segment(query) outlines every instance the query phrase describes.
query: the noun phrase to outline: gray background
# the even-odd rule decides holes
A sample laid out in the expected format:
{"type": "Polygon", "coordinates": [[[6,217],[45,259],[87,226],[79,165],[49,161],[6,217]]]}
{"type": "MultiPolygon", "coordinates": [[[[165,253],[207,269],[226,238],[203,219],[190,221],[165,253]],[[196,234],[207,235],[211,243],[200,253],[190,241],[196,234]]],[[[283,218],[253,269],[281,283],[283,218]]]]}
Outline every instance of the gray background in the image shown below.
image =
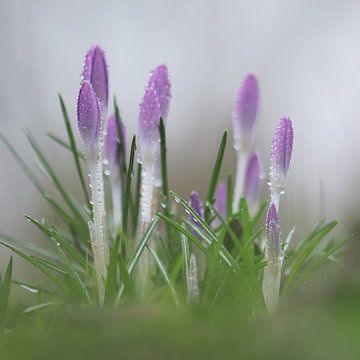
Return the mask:
{"type": "MultiPolygon", "coordinates": [[[[83,58],[90,45],[98,42],[106,51],[110,70],[111,92],[118,96],[124,120],[131,135],[137,127],[137,110],[150,69],[161,63],[167,63],[172,77],[173,93],[168,128],[171,187],[186,197],[193,188],[204,196],[222,130],[231,127],[231,113],[233,97],[238,84],[247,72],[254,72],[259,78],[261,90],[261,109],[257,129],[256,141],[266,169],[272,132],[280,116],[289,115],[293,120],[295,128],[295,146],[286,195],[282,202],[283,231],[287,232],[295,223],[299,234],[323,217],[340,219],[343,231],[348,232],[357,224],[360,195],[358,189],[360,170],[358,163],[359,146],[360,88],[360,1],[329,0],[297,1],[282,0],[274,1],[204,1],[73,1],[0,0],[0,110],[1,132],[6,135],[27,161],[36,163],[22,132],[22,128],[31,128],[55,164],[66,184],[72,186],[74,174],[71,158],[43,135],[49,131],[65,136],[57,96],[57,92],[62,92],[74,121],[75,107],[83,58]]],[[[23,213],[52,218],[46,206],[2,145],[0,149],[0,231],[26,240],[41,239],[38,234],[22,217],[23,213]]],[[[224,174],[233,170],[234,158],[230,143],[226,155],[224,174]]],[[[72,187],[73,194],[79,192],[77,187],[72,187]]]]}

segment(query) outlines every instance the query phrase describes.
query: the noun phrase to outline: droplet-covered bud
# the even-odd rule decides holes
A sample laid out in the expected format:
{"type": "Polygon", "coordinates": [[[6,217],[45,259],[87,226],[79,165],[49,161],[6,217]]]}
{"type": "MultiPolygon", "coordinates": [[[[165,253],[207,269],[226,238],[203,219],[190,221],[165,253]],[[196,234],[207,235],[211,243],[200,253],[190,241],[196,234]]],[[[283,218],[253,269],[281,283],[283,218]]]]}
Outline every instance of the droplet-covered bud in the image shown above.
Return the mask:
{"type": "Polygon", "coordinates": [[[248,160],[245,177],[244,188],[244,195],[249,202],[253,204],[257,202],[259,195],[261,184],[261,169],[259,156],[255,153],[252,153],[248,160]]]}
{"type": "Polygon", "coordinates": [[[266,218],[265,230],[266,234],[267,242],[267,252],[276,255],[280,254],[281,250],[280,235],[280,225],[277,211],[275,205],[271,204],[269,207],[266,218]]]}
{"type": "Polygon", "coordinates": [[[168,70],[166,65],[159,65],[156,69],[151,72],[148,84],[148,88],[152,88],[155,90],[159,103],[160,111],[160,115],[163,119],[165,123],[169,112],[169,107],[171,96],[171,84],[169,78],[168,70]]]}
{"type": "Polygon", "coordinates": [[[84,81],[80,88],[77,105],[77,113],[78,127],[81,141],[83,146],[84,152],[88,159],[92,158],[98,155],[98,143],[100,140],[102,123],[98,99],[91,85],[88,81],[84,81]]]}
{"type": "Polygon", "coordinates": [[[220,182],[217,187],[216,194],[216,199],[214,207],[218,212],[224,219],[226,218],[227,210],[227,186],[225,182],[220,182]]]}
{"type": "Polygon", "coordinates": [[[84,66],[83,71],[83,81],[88,81],[92,86],[99,100],[101,109],[101,113],[104,118],[107,112],[109,92],[108,73],[107,65],[105,57],[104,52],[99,46],[93,46],[88,52],[85,58],[84,66]]]}
{"type": "MultiPolygon", "coordinates": [[[[198,192],[192,191],[189,200],[189,204],[191,207],[201,219],[204,219],[204,210],[202,202],[200,196],[198,192]]],[[[191,220],[195,223],[196,223],[195,219],[191,214],[190,216],[191,220]]]]}
{"type": "Polygon", "coordinates": [[[258,82],[256,77],[251,74],[246,76],[237,93],[234,106],[233,117],[233,126],[234,146],[235,150],[239,150],[248,151],[252,144],[253,130],[258,110],[259,96],[258,82]]]}
{"type": "Polygon", "coordinates": [[[139,159],[140,163],[145,163],[153,165],[155,158],[156,152],[159,146],[160,137],[159,128],[160,108],[155,89],[147,87],[146,91],[140,106],[138,128],[138,137],[139,159]]]}
{"type": "MultiPolygon", "coordinates": [[[[109,163],[109,167],[111,172],[118,166],[117,150],[118,144],[118,133],[116,121],[115,114],[110,116],[108,122],[105,143],[106,156],[109,163]]],[[[126,135],[126,129],[124,124],[121,120],[121,124],[122,140],[124,145],[124,149],[126,149],[126,141],[125,143],[126,135]]]]}
{"type": "Polygon", "coordinates": [[[283,117],[280,121],[275,131],[272,142],[270,157],[270,187],[272,200],[278,209],[278,198],[284,193],[286,184],[287,176],[291,158],[293,146],[293,129],[291,121],[288,117],[283,117]]]}

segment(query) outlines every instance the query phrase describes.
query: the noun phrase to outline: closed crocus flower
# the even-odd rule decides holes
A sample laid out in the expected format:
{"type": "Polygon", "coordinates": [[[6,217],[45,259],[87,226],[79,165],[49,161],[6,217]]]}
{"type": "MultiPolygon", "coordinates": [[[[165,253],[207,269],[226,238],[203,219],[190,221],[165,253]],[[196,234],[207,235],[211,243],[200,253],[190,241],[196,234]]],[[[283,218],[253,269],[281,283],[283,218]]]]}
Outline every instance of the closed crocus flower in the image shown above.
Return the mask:
{"type": "Polygon", "coordinates": [[[88,52],[85,58],[84,66],[83,71],[83,81],[88,81],[92,86],[98,99],[100,104],[101,113],[104,120],[107,112],[109,93],[108,70],[104,52],[99,46],[92,46],[88,52]]]}
{"type": "Polygon", "coordinates": [[[279,301],[279,295],[281,275],[282,259],[282,253],[280,237],[280,225],[277,211],[275,205],[271,204],[268,210],[267,214],[265,227],[266,237],[266,242],[265,257],[267,264],[264,270],[262,288],[265,304],[268,312],[273,312],[277,308],[279,301]]]}
{"type": "Polygon", "coordinates": [[[216,194],[216,200],[214,206],[215,208],[221,216],[221,217],[225,219],[227,214],[227,186],[225,182],[220,182],[217,187],[216,194]]]}
{"type": "Polygon", "coordinates": [[[233,128],[234,146],[235,150],[244,150],[246,151],[250,149],[252,143],[253,131],[258,110],[259,96],[258,82],[256,77],[252,74],[248,74],[243,81],[238,90],[235,101],[233,113],[233,128]]]}
{"type": "Polygon", "coordinates": [[[249,73],[245,78],[240,86],[235,99],[233,114],[233,145],[237,155],[236,175],[235,184],[233,204],[233,212],[238,212],[239,208],[240,197],[244,194],[244,183],[246,168],[250,151],[252,146],[253,136],[253,131],[258,111],[259,103],[259,91],[257,78],[253,75],[249,73]]]}
{"type": "MultiPolygon", "coordinates": [[[[201,219],[204,219],[204,210],[203,206],[199,193],[193,190],[189,198],[189,204],[191,207],[201,219]]],[[[191,220],[196,224],[197,224],[197,222],[193,216],[191,214],[190,216],[191,220]]]]}
{"type": "Polygon", "coordinates": [[[103,132],[101,131],[102,125],[102,121],[98,99],[91,84],[87,81],[83,81],[79,93],[77,107],[77,117],[79,133],[88,164],[91,189],[91,202],[93,206],[93,219],[89,222],[90,238],[92,246],[96,274],[100,300],[103,301],[104,295],[104,285],[103,281],[106,277],[107,270],[108,244],[105,243],[105,225],[104,221],[105,217],[104,190],[103,176],[102,147],[103,139],[102,141],[103,132]]]}
{"type": "Polygon", "coordinates": [[[159,107],[160,115],[165,122],[169,112],[169,108],[171,96],[171,84],[169,78],[168,70],[166,65],[160,65],[151,72],[148,84],[148,87],[154,89],[157,95],[159,103],[159,107]]]}
{"type": "Polygon", "coordinates": [[[77,115],[78,129],[84,152],[88,160],[91,161],[98,156],[99,144],[101,140],[101,129],[102,123],[99,105],[97,98],[92,86],[88,81],[84,81],[81,86],[79,93],[77,107],[77,115]]]}
{"type": "Polygon", "coordinates": [[[283,117],[280,121],[275,131],[272,142],[270,157],[270,182],[271,200],[279,211],[279,206],[280,197],[285,191],[286,182],[293,148],[293,129],[291,120],[287,117],[283,117]]]}

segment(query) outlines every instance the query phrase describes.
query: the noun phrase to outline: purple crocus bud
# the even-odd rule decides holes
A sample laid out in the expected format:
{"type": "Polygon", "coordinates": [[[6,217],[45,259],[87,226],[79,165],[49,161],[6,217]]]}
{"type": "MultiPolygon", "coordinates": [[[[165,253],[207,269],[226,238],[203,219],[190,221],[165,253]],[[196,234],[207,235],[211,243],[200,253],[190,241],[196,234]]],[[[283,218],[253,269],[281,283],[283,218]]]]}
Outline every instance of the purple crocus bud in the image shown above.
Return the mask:
{"type": "Polygon", "coordinates": [[[102,123],[98,99],[91,85],[88,81],[84,81],[80,88],[77,105],[77,116],[79,132],[85,155],[90,159],[97,156],[98,148],[98,142],[100,138],[102,123]]]}
{"type": "Polygon", "coordinates": [[[227,210],[227,186],[225,182],[220,182],[217,187],[216,194],[216,200],[214,206],[215,208],[218,212],[224,219],[226,218],[227,210]]]}
{"type": "Polygon", "coordinates": [[[272,201],[278,210],[279,196],[283,194],[285,190],[286,180],[291,158],[293,146],[293,129],[291,121],[288,117],[283,117],[280,121],[275,131],[272,142],[270,157],[270,186],[272,201]]]}
{"type": "Polygon", "coordinates": [[[171,97],[171,84],[169,78],[168,70],[166,65],[159,65],[156,69],[151,72],[148,84],[148,86],[154,89],[157,95],[160,107],[160,116],[163,118],[164,122],[167,118],[169,110],[169,106],[171,97]]]}
{"type": "MultiPolygon", "coordinates": [[[[189,200],[189,204],[191,207],[197,214],[200,218],[204,219],[204,210],[203,205],[198,192],[192,191],[189,200]]],[[[196,223],[195,218],[194,220],[193,216],[190,216],[191,220],[196,223]]]]}
{"type": "Polygon", "coordinates": [[[107,112],[109,92],[108,73],[107,65],[104,52],[99,46],[92,46],[88,52],[85,58],[84,66],[83,71],[83,81],[87,81],[90,82],[99,100],[102,114],[103,117],[105,117],[107,112]]]}
{"type": "MultiPolygon", "coordinates": [[[[107,131],[106,135],[105,144],[106,156],[109,164],[110,172],[117,168],[118,162],[117,156],[118,136],[117,126],[116,121],[115,114],[112,114],[108,120],[107,131]]],[[[126,150],[126,141],[125,143],[126,135],[126,129],[124,124],[121,120],[121,125],[122,139],[124,143],[124,147],[126,150]]]]}
{"type": "Polygon", "coordinates": [[[138,129],[138,137],[139,159],[141,163],[146,163],[152,166],[155,159],[156,152],[158,148],[160,139],[159,126],[160,108],[157,96],[155,90],[148,87],[146,91],[140,106],[138,129]]]}
{"type": "Polygon", "coordinates": [[[237,93],[234,106],[233,118],[234,146],[235,150],[239,150],[248,151],[252,143],[252,134],[258,110],[259,96],[258,82],[256,77],[252,74],[248,74],[243,81],[237,93]]]}
{"type": "Polygon", "coordinates": [[[261,182],[261,169],[259,156],[255,153],[252,153],[248,159],[246,171],[245,175],[244,188],[244,195],[249,202],[253,204],[257,202],[260,190],[261,182]]]}

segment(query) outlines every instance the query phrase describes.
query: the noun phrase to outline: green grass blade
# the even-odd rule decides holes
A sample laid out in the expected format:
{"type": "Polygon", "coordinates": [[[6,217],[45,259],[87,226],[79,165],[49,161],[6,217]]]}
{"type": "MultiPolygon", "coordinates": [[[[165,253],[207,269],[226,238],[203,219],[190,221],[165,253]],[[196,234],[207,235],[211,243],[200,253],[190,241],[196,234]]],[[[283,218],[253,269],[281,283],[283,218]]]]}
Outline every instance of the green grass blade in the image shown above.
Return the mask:
{"type": "Polygon", "coordinates": [[[5,275],[0,288],[0,331],[4,329],[6,325],[8,311],[10,292],[11,283],[12,275],[12,262],[13,264],[12,257],[11,257],[6,270],[5,275]]]}
{"type": "Polygon", "coordinates": [[[107,275],[105,283],[105,291],[104,306],[108,306],[112,305],[115,299],[117,290],[117,279],[118,259],[120,240],[119,236],[115,241],[110,253],[110,258],[109,262],[107,275]]]}
{"type": "Polygon", "coordinates": [[[169,287],[171,293],[174,299],[174,301],[177,306],[179,306],[179,300],[175,289],[173,285],[170,280],[170,278],[166,269],[164,265],[156,253],[151,247],[147,246],[147,247],[154,259],[158,267],[166,282],[169,287]]]}
{"type": "Polygon", "coordinates": [[[128,172],[127,173],[125,186],[123,212],[123,230],[125,234],[127,234],[128,224],[128,220],[129,206],[131,199],[131,185],[133,174],[134,160],[136,148],[136,138],[134,134],[132,141],[130,155],[128,172]]]}
{"type": "MultiPolygon", "coordinates": [[[[51,133],[47,133],[46,135],[52,140],[59,145],[65,149],[70,150],[68,151],[72,152],[72,150],[71,146],[67,142],[56,135],[51,133]]],[[[78,151],[76,154],[79,159],[86,161],[86,158],[84,154],[78,151]]]]}
{"type": "Polygon", "coordinates": [[[160,148],[161,164],[162,186],[162,195],[161,193],[162,207],[163,205],[165,215],[169,217],[169,209],[168,205],[169,201],[169,189],[168,180],[167,159],[167,155],[166,134],[164,122],[162,118],[160,118],[160,148]]]}
{"type": "MultiPolygon", "coordinates": [[[[225,130],[223,134],[218,152],[214,168],[212,174],[208,190],[207,197],[207,201],[211,204],[213,204],[215,200],[215,194],[218,181],[220,173],[222,163],[226,146],[227,138],[227,130],[225,130]]],[[[208,208],[205,212],[205,218],[207,223],[209,223],[210,214],[208,208]]]]}
{"type": "Polygon", "coordinates": [[[61,95],[59,93],[59,99],[65,125],[69,141],[71,150],[79,178],[85,197],[87,205],[88,204],[90,204],[90,201],[88,192],[81,167],[78,155],[78,152],[75,140],[72,129],[67,110],[65,104],[61,95]]]}
{"type": "Polygon", "coordinates": [[[135,236],[138,223],[139,213],[140,202],[141,194],[141,180],[142,166],[139,162],[137,172],[136,188],[135,191],[135,198],[133,210],[133,235],[135,236]]]}

